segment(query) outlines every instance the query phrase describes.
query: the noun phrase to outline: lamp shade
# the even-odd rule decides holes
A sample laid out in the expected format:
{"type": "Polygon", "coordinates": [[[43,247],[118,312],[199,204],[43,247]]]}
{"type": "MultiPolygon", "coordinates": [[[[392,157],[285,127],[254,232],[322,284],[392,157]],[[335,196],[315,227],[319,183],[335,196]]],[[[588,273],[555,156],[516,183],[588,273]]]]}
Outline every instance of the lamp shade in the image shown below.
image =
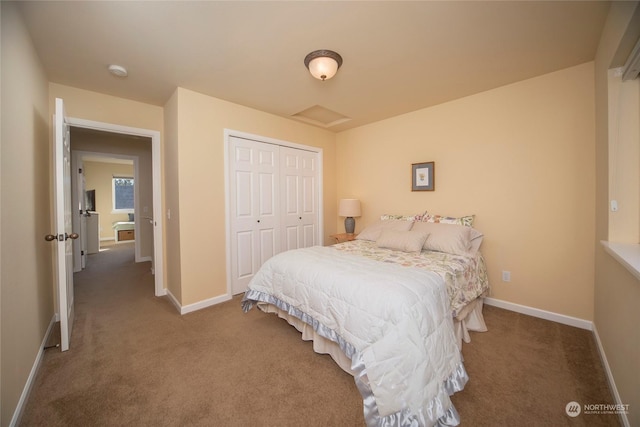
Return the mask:
{"type": "Polygon", "coordinates": [[[338,215],[344,217],[357,217],[361,216],[361,207],[359,199],[341,199],[339,203],[339,210],[338,215]]]}
{"type": "Polygon", "coordinates": [[[334,59],[326,57],[319,57],[312,60],[309,64],[309,70],[312,75],[316,78],[322,80],[329,79],[335,75],[337,71],[338,67],[337,63],[334,59]]]}

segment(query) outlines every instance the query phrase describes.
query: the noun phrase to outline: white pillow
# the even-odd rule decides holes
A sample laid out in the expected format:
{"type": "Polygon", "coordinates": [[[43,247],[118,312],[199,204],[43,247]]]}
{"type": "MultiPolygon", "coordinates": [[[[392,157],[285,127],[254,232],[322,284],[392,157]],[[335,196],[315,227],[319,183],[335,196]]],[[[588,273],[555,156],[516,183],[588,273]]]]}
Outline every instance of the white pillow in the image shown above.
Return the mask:
{"type": "Polygon", "coordinates": [[[362,240],[377,241],[380,235],[383,230],[406,231],[410,230],[414,223],[406,220],[399,220],[389,219],[387,220],[379,220],[372,224],[366,227],[357,235],[356,239],[362,240]]]}
{"type": "Polygon", "coordinates": [[[420,252],[429,234],[423,231],[398,231],[386,229],[382,231],[376,242],[377,246],[381,248],[386,248],[406,252],[420,252]]]}
{"type": "Polygon", "coordinates": [[[457,255],[471,256],[475,254],[480,244],[476,244],[475,250],[471,239],[481,239],[482,234],[471,227],[453,224],[426,222],[416,222],[412,230],[430,233],[423,246],[424,249],[429,250],[449,253],[457,255]]]}

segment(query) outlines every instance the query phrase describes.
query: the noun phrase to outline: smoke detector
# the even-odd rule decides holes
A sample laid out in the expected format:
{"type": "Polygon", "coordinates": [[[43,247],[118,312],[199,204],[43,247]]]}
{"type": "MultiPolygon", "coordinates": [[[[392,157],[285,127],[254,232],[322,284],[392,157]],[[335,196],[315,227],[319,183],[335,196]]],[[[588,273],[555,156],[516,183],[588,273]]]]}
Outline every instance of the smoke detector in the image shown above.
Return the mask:
{"type": "Polygon", "coordinates": [[[118,77],[126,77],[128,74],[127,70],[123,67],[119,65],[111,64],[113,65],[109,65],[108,69],[110,73],[118,77]]]}

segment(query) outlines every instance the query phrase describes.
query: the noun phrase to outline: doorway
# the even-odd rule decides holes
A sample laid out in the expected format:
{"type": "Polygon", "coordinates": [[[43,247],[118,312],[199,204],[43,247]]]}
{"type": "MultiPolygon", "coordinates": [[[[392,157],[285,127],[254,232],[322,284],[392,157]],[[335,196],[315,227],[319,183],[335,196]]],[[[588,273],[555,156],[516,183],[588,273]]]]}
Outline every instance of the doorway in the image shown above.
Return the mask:
{"type": "MultiPolygon", "coordinates": [[[[74,172],[78,172],[78,164],[82,165],[83,159],[96,160],[109,158],[134,162],[135,175],[132,180],[136,185],[135,206],[133,214],[138,216],[138,220],[124,221],[133,223],[131,231],[124,231],[141,239],[136,242],[136,262],[151,260],[154,277],[154,292],[156,296],[166,295],[163,278],[163,235],[161,199],[162,191],[160,153],[160,132],[68,117],[68,122],[71,127],[71,147],[75,164],[74,172]],[[104,141],[113,141],[108,144],[104,141]]],[[[80,229],[80,212],[84,195],[76,191],[73,213],[80,229]]],[[[103,231],[102,236],[111,231],[115,237],[118,230],[110,229],[112,224],[102,225],[103,231]]],[[[77,190],[80,186],[75,178],[77,190]]],[[[112,205],[108,206],[110,214],[112,205]]]]}

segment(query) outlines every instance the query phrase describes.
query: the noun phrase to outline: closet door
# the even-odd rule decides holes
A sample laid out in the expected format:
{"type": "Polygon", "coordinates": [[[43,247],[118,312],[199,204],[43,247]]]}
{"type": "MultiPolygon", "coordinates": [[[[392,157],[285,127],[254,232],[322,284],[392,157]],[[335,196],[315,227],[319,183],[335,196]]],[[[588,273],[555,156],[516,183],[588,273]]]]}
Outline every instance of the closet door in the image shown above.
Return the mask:
{"type": "Polygon", "coordinates": [[[278,146],[235,137],[231,137],[229,154],[230,176],[231,255],[232,293],[236,294],[244,292],[250,280],[264,262],[272,256],[280,251],[280,224],[279,211],[280,207],[279,152],[278,146]]]}
{"type": "Polygon", "coordinates": [[[317,154],[305,150],[286,147],[280,147],[280,173],[282,202],[281,206],[282,230],[282,249],[287,250],[308,247],[318,244],[317,240],[318,208],[318,196],[317,192],[318,166],[317,154]]]}

